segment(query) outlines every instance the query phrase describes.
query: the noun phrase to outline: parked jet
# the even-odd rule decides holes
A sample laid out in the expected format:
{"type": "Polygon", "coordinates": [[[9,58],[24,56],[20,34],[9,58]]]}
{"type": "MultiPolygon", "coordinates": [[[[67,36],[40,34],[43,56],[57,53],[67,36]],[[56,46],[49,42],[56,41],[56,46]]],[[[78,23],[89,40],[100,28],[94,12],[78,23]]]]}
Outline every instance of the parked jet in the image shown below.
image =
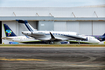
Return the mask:
{"type": "MultiPolygon", "coordinates": [[[[105,33],[102,35],[89,35],[87,36],[92,36],[98,39],[100,42],[99,44],[105,44],[105,33]]],[[[75,44],[79,44],[77,43],[84,44],[91,44],[93,43],[88,40],[87,41],[85,40],[70,40],[69,39],[70,43],[75,44]]]]}
{"type": "Polygon", "coordinates": [[[93,36],[99,40],[101,41],[105,41],[105,33],[102,35],[91,35],[93,36]]]}
{"type": "Polygon", "coordinates": [[[95,38],[91,36],[88,36],[80,35],[75,32],[68,32],[54,31],[38,31],[31,26],[28,22],[29,21],[23,20],[15,20],[18,21],[20,23],[24,23],[26,27],[27,27],[29,31],[22,31],[22,34],[32,37],[36,39],[49,42],[49,43],[54,42],[58,42],[72,40],[88,40],[90,42],[95,43],[99,43],[100,41],[95,38]]]}
{"type": "Polygon", "coordinates": [[[2,39],[11,41],[15,42],[26,43],[44,43],[42,41],[34,39],[34,38],[26,36],[18,36],[10,29],[8,25],[4,24],[3,24],[6,37],[3,37],[2,39]]]}

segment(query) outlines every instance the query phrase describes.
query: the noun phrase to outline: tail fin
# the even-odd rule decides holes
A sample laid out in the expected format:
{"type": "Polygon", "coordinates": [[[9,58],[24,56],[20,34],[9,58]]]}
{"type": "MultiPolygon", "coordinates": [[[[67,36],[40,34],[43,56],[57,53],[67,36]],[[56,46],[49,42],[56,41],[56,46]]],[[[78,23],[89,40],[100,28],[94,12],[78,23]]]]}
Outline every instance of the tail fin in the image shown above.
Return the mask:
{"type": "Polygon", "coordinates": [[[24,23],[28,30],[32,32],[34,31],[38,31],[32,27],[28,22],[29,21],[23,20],[15,20],[19,22],[17,23],[24,23]]]}
{"type": "Polygon", "coordinates": [[[102,35],[105,36],[105,33],[102,35]]]}
{"type": "Polygon", "coordinates": [[[6,37],[15,36],[17,35],[10,29],[8,25],[4,24],[3,24],[6,37]]]}

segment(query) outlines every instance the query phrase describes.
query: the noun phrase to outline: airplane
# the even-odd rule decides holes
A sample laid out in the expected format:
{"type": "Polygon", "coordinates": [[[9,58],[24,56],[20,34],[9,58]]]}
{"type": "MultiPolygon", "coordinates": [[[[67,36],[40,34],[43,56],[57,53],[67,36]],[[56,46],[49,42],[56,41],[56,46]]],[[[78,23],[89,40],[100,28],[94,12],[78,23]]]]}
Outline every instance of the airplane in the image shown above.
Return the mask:
{"type": "Polygon", "coordinates": [[[55,42],[59,42],[71,40],[86,40],[87,42],[87,40],[92,43],[99,43],[100,41],[95,38],[91,36],[87,36],[78,34],[75,32],[69,32],[55,31],[38,31],[31,26],[28,22],[29,21],[23,20],[15,20],[19,22],[17,23],[24,23],[27,28],[29,31],[22,31],[22,34],[32,37],[39,40],[45,41],[50,43],[55,42]]]}
{"type": "Polygon", "coordinates": [[[30,44],[31,44],[35,43],[33,44],[38,43],[36,44],[41,43],[45,43],[43,41],[34,39],[34,38],[26,36],[17,36],[10,28],[7,24],[3,24],[4,29],[6,37],[3,37],[2,39],[11,41],[16,42],[30,44]]]}
{"type": "MultiPolygon", "coordinates": [[[[101,42],[98,44],[105,44],[105,33],[102,35],[86,35],[88,36],[92,36],[99,40],[101,42]]],[[[72,44],[80,44],[78,43],[83,44],[91,44],[93,43],[88,41],[90,40],[85,41],[87,40],[70,40],[68,41],[72,44]]]]}
{"type": "Polygon", "coordinates": [[[91,35],[96,38],[100,41],[105,41],[105,33],[102,35],[91,35]]]}

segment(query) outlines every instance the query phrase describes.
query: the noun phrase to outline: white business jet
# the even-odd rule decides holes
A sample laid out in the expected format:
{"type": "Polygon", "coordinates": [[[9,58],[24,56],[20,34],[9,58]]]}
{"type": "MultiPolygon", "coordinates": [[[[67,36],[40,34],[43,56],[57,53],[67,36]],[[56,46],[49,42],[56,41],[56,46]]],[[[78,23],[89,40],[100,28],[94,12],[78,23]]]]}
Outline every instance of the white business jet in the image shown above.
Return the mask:
{"type": "Polygon", "coordinates": [[[28,22],[29,21],[23,20],[15,20],[18,21],[20,23],[24,23],[26,27],[27,27],[29,31],[22,31],[22,34],[32,37],[36,39],[50,43],[54,42],[58,42],[72,40],[88,40],[93,43],[99,43],[100,41],[95,38],[91,36],[87,36],[78,34],[75,32],[70,32],[56,31],[38,31],[31,26],[28,22]]]}

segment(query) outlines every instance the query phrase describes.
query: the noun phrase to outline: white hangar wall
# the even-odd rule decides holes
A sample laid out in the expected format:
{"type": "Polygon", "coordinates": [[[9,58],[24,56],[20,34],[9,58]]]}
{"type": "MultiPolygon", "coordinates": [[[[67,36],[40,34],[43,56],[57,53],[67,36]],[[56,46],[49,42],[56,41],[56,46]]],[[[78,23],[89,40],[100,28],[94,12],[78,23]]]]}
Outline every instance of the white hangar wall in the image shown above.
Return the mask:
{"type": "Polygon", "coordinates": [[[54,31],[67,31],[66,28],[66,22],[54,22],[54,31]]]}
{"type": "Polygon", "coordinates": [[[96,35],[102,34],[105,33],[105,22],[93,22],[93,34],[96,35]]]}
{"type": "Polygon", "coordinates": [[[53,31],[54,29],[54,21],[39,21],[38,24],[38,30],[43,31],[47,31],[45,30],[49,31],[53,31]]]}
{"type": "Polygon", "coordinates": [[[89,21],[84,22],[82,21],[78,22],[80,21],[76,22],[78,21],[73,21],[71,22],[54,22],[54,31],[72,31],[76,32],[80,34],[91,35],[101,35],[105,33],[105,22],[99,21],[95,22],[89,21]]]}
{"type": "MultiPolygon", "coordinates": [[[[95,35],[92,33],[93,31],[92,27],[93,29],[92,22],[79,22],[79,33],[82,34],[91,35],[95,35]]],[[[102,34],[103,34],[103,33],[102,32],[102,34]]],[[[100,35],[101,35],[101,34],[100,33],[100,35]]]]}

